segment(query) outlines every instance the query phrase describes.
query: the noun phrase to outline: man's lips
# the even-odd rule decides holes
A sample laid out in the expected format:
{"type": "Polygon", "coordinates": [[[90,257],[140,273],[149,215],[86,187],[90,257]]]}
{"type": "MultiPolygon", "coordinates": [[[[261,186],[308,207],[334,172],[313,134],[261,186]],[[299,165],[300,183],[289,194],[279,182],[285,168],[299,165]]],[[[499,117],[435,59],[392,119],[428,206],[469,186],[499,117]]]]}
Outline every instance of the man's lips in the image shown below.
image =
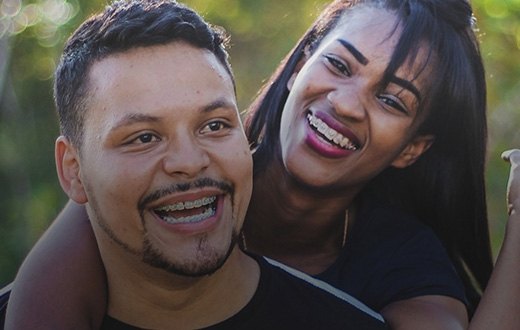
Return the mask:
{"type": "MultiPolygon", "coordinates": [[[[219,210],[223,207],[224,198],[230,193],[221,189],[215,184],[211,186],[198,187],[194,184],[184,185],[177,184],[166,188],[157,190],[144,198],[148,203],[142,203],[143,209],[154,214],[156,219],[170,225],[179,224],[190,225],[203,222],[209,219],[215,219],[220,214],[219,210]]],[[[221,186],[225,189],[232,190],[227,184],[222,183],[221,186]]]]}
{"type": "Polygon", "coordinates": [[[169,224],[185,224],[201,222],[212,217],[216,214],[218,202],[218,198],[223,195],[213,195],[211,196],[206,196],[196,199],[182,201],[178,201],[157,207],[153,209],[153,212],[163,220],[169,224]]]}

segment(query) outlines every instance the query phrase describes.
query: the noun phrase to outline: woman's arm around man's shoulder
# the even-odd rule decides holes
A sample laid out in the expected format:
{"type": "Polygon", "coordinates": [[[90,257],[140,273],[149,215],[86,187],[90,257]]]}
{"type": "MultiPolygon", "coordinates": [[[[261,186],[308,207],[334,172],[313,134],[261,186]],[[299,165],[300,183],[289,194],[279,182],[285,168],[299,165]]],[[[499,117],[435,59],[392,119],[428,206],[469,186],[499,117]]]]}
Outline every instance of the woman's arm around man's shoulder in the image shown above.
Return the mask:
{"type": "Polygon", "coordinates": [[[99,328],[106,309],[106,285],[105,274],[99,254],[95,238],[84,207],[70,201],[31,251],[22,265],[16,277],[7,309],[7,315],[5,329],[90,329],[99,328]]]}

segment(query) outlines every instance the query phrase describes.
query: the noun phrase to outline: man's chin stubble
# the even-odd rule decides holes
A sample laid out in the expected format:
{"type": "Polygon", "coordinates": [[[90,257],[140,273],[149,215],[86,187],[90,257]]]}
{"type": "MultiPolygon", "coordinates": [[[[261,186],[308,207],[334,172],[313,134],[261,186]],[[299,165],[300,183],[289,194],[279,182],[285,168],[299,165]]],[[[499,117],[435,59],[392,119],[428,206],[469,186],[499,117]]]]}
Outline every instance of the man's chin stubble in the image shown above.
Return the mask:
{"type": "MultiPolygon", "coordinates": [[[[182,276],[193,277],[199,277],[211,275],[221,268],[224,264],[237,244],[239,233],[234,229],[228,249],[223,253],[213,250],[199,249],[196,254],[197,255],[196,259],[182,262],[175,262],[168,259],[163,252],[156,248],[150,240],[146,237],[144,238],[143,247],[142,261],[150,266],[162,269],[170,273],[182,276]]],[[[198,244],[199,248],[205,245],[208,236],[204,236],[198,244]]]]}

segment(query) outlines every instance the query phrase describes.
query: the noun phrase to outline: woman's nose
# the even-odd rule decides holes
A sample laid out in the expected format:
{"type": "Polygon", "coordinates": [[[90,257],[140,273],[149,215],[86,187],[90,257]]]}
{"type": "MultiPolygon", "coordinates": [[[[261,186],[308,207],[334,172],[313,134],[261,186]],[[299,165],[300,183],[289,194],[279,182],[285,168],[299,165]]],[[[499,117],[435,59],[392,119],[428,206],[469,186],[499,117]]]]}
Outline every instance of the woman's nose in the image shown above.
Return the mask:
{"type": "Polygon", "coordinates": [[[338,115],[345,118],[349,118],[352,120],[360,121],[364,119],[366,115],[366,110],[363,104],[357,91],[353,88],[349,87],[350,88],[334,89],[328,93],[327,98],[330,104],[338,115]]]}

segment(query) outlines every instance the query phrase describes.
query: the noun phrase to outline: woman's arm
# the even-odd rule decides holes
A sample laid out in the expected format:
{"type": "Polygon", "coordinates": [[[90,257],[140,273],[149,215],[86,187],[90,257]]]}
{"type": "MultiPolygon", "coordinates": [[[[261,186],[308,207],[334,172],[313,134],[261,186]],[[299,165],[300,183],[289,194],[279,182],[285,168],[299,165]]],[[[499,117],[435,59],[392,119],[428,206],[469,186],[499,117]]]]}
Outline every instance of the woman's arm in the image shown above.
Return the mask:
{"type": "Polygon", "coordinates": [[[520,329],[520,212],[520,150],[511,150],[503,154],[503,158],[510,161],[511,165],[508,187],[508,208],[509,214],[504,241],[497,259],[493,273],[479,305],[470,325],[470,330],[484,329],[499,329],[503,330],[512,329],[520,329]]]}
{"type": "Polygon", "coordinates": [[[456,299],[445,296],[428,295],[394,302],[384,307],[381,313],[390,329],[397,330],[413,330],[417,329],[426,330],[462,330],[467,328],[468,320],[466,308],[462,302],[456,299]]]}
{"type": "Polygon", "coordinates": [[[107,293],[105,274],[99,254],[95,239],[84,207],[70,201],[54,222],[31,251],[22,265],[16,277],[7,310],[5,329],[90,329],[99,328],[106,309],[106,297],[107,293]]]}
{"type": "MultiPolygon", "coordinates": [[[[520,329],[520,279],[520,150],[513,150],[503,154],[503,159],[511,161],[511,168],[508,186],[508,206],[509,216],[506,233],[502,247],[497,259],[493,273],[479,305],[469,325],[470,330],[480,330],[499,329],[503,330],[514,329],[520,329]]],[[[424,296],[393,303],[385,307],[381,312],[392,329],[460,329],[465,328],[465,312],[462,304],[454,299],[440,296],[424,296]]]]}

